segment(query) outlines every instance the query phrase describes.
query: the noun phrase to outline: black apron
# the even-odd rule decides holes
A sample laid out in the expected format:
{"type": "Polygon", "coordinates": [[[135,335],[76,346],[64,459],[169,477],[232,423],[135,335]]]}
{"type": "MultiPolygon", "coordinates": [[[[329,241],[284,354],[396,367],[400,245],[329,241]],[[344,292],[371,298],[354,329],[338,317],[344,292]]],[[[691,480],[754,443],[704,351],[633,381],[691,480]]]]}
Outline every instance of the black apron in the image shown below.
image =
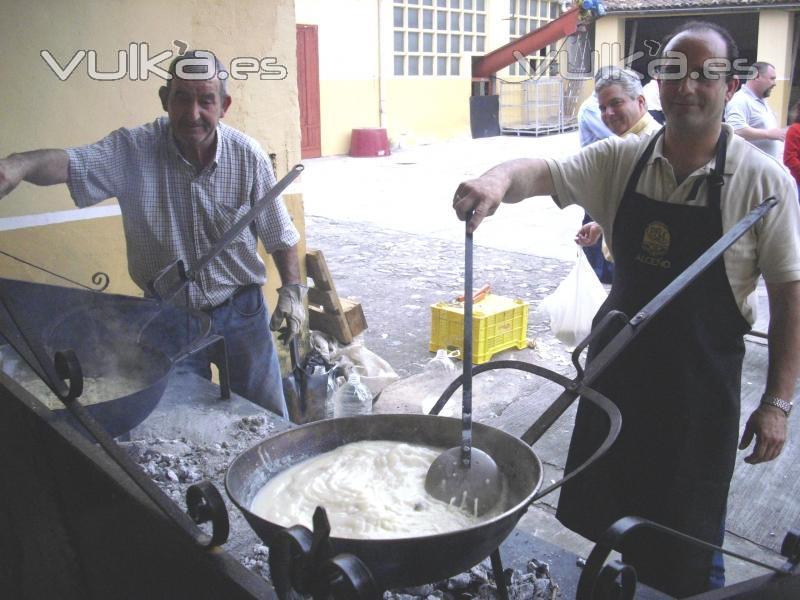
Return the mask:
{"type": "MultiPolygon", "coordinates": [[[[605,457],[561,490],[557,518],[566,526],[594,541],[618,518],[638,515],[715,544],[722,543],[722,527],[737,448],[742,361],[744,354],[743,334],[750,330],[735,301],[721,256],[708,270],[665,307],[606,370],[593,386],[617,405],[622,413],[622,433],[605,457]]],[[[595,318],[595,324],[611,309],[621,310],[631,318],[721,236],[720,190],[723,180],[727,136],[724,128],[718,141],[715,169],[692,188],[693,195],[704,189],[709,202],[703,207],[656,201],[636,192],[638,180],[660,134],[654,136],[632,173],[614,221],[613,253],[616,268],[611,292],[595,318]]],[[[623,550],[624,560],[635,567],[640,580],[677,597],[706,590],[712,554],[671,540],[660,534],[633,534],[623,550]]],[[[589,458],[607,434],[607,418],[590,403],[580,400],[565,470],[569,472],[589,458]]],[[[590,361],[607,342],[599,339],[589,350],[590,361]]]]}

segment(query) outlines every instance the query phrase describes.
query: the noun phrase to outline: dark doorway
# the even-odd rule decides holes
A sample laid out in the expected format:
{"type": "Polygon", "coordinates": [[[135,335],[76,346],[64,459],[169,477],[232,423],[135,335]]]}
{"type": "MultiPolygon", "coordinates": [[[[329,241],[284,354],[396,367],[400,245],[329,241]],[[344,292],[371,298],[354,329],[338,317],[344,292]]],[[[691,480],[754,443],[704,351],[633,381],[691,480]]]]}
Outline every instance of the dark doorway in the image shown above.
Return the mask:
{"type": "Polygon", "coordinates": [[[725,28],[729,31],[739,47],[739,55],[750,64],[757,60],[758,12],[748,12],[724,15],[699,15],[695,17],[654,17],[626,20],[624,57],[641,51],[642,56],[632,62],[632,68],[646,77],[641,81],[646,84],[649,80],[647,64],[659,55],[664,38],[683,23],[694,20],[712,22],[725,28]]]}

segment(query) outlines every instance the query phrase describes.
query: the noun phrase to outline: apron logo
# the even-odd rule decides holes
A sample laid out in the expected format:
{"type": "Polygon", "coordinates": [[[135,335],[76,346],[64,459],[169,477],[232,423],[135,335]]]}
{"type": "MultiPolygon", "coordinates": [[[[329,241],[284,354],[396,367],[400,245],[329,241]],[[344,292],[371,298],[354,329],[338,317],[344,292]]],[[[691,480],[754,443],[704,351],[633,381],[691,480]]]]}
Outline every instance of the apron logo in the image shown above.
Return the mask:
{"type": "Polygon", "coordinates": [[[642,251],[636,256],[635,260],[651,266],[656,266],[667,269],[671,268],[671,261],[663,259],[669,250],[671,239],[670,233],[668,228],[663,222],[655,221],[647,225],[645,229],[642,244],[642,251]]]}

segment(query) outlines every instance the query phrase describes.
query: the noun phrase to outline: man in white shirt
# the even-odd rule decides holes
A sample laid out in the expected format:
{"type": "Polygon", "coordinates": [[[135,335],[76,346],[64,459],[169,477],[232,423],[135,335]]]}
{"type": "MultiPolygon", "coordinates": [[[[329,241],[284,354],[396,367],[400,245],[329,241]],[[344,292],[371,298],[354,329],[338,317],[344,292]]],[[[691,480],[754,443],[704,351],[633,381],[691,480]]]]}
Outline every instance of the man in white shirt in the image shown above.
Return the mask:
{"type": "Polygon", "coordinates": [[[747,80],[735,94],[726,107],[725,119],[733,128],[736,134],[742,137],[778,160],[782,162],[782,143],[785,138],[786,128],[779,128],[776,116],[765,101],[776,84],[776,71],[773,65],[765,62],[755,62],[752,67],[755,76],[747,80]]]}

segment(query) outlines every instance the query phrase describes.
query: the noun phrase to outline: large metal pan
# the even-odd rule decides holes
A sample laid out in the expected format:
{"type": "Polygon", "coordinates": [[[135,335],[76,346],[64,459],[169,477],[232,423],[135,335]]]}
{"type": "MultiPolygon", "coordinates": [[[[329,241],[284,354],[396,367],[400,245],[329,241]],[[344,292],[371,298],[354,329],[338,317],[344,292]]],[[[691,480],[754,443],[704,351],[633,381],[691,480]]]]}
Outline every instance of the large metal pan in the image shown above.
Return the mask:
{"type": "MultiPolygon", "coordinates": [[[[474,445],[493,457],[508,482],[508,498],[501,514],[470,528],[422,537],[371,540],[331,538],[334,553],[352,553],[365,563],[376,582],[384,589],[436,581],[463,571],[484,559],[508,536],[527,509],[542,482],[542,464],[529,445],[517,438],[492,427],[474,423],[474,445]]],[[[269,546],[283,527],[256,516],[250,509],[255,494],[276,474],[297,463],[348,443],[366,440],[384,440],[428,445],[442,448],[450,445],[461,435],[460,419],[422,415],[370,415],[313,422],[267,439],[237,457],[228,470],[225,482],[227,493],[256,533],[269,546]]]]}
{"type": "MultiPolygon", "coordinates": [[[[41,364],[52,359],[57,351],[72,349],[77,357],[83,377],[106,378],[122,375],[131,382],[132,392],[86,407],[87,411],[114,437],[124,434],[140,423],[154,410],[164,392],[172,367],[185,357],[210,345],[221,344],[221,338],[209,336],[210,321],[204,313],[147,299],[93,292],[34,283],[0,279],[5,309],[2,332],[38,376],[47,382],[47,368],[41,364]]],[[[65,408],[55,408],[53,412],[80,428],[65,408]]]]}

